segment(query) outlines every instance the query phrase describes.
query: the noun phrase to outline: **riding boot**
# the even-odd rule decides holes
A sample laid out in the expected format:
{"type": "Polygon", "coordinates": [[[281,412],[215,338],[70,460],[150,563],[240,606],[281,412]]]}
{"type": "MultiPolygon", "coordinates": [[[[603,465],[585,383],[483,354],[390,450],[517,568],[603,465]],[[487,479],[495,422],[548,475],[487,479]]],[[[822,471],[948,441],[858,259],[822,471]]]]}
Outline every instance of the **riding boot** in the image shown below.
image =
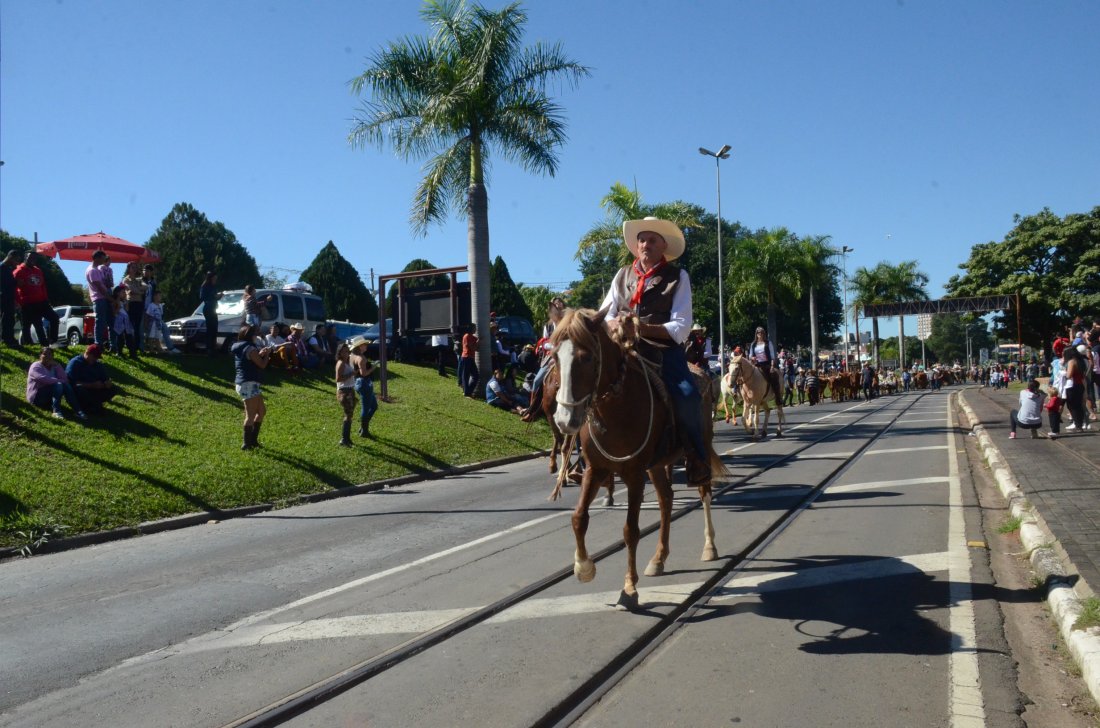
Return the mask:
{"type": "Polygon", "coordinates": [[[340,446],[347,447],[352,447],[353,444],[350,438],[351,424],[351,420],[345,420],[342,424],[342,437],[339,443],[340,446]]]}
{"type": "Polygon", "coordinates": [[[241,449],[244,450],[249,450],[254,446],[252,441],[254,430],[253,426],[249,424],[245,424],[243,427],[243,439],[241,449]]]}
{"type": "Polygon", "coordinates": [[[361,437],[370,437],[369,428],[369,417],[362,417],[360,420],[360,425],[358,433],[361,437]]]}
{"type": "Polygon", "coordinates": [[[260,447],[258,440],[262,424],[262,421],[257,421],[253,426],[251,442],[252,447],[256,448],[260,447]]]}

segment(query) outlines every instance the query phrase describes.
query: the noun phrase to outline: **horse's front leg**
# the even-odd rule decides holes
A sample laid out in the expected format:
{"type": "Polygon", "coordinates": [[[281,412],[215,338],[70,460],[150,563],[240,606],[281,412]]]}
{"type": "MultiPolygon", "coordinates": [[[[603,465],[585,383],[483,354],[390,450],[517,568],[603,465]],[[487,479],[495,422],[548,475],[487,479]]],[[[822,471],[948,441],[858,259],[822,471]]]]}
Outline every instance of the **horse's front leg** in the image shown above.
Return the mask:
{"type": "Polygon", "coordinates": [[[648,577],[661,576],[664,572],[665,564],[670,553],[669,542],[671,513],[673,498],[673,490],[666,468],[658,467],[649,471],[649,476],[655,487],[660,516],[660,525],[656,550],[654,555],[647,565],[644,574],[648,577]]]}
{"type": "Polygon", "coordinates": [[[712,482],[708,482],[698,487],[700,498],[703,505],[704,517],[704,535],[705,539],[704,546],[700,560],[706,562],[717,560],[717,551],[714,542],[714,529],[711,510],[712,496],[712,482]]]}
{"type": "Polygon", "coordinates": [[[645,482],[644,474],[639,471],[630,470],[621,474],[626,485],[628,498],[627,517],[623,530],[623,536],[627,551],[627,571],[622,592],[619,599],[619,605],[631,609],[637,608],[638,603],[636,558],[637,546],[640,537],[639,520],[645,482]]]}
{"type": "Polygon", "coordinates": [[[581,582],[589,582],[595,577],[596,569],[594,562],[589,558],[585,543],[585,538],[589,521],[589,508],[599,488],[610,474],[590,466],[585,470],[582,480],[580,497],[572,518],[572,523],[576,543],[574,573],[581,582]]]}
{"type": "Polygon", "coordinates": [[[550,456],[549,469],[550,474],[555,474],[558,470],[558,459],[562,452],[563,436],[555,430],[553,444],[550,456]]]}

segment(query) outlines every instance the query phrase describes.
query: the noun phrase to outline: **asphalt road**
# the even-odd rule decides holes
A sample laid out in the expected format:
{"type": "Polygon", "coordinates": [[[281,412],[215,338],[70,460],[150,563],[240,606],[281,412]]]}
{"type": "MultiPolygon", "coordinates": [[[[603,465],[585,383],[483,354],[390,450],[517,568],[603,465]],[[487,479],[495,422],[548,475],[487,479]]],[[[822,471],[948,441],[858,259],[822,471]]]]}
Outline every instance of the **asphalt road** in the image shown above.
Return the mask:
{"type": "MultiPolygon", "coordinates": [[[[566,489],[564,501],[546,502],[552,484],[543,458],[472,474],[0,565],[0,725],[220,726],[572,564],[573,539],[568,518],[578,489],[566,489]]],[[[825,493],[747,563],[694,617],[580,719],[584,725],[996,725],[1007,696],[997,614],[979,606],[997,597],[984,574],[984,552],[966,544],[979,530],[971,514],[961,446],[948,418],[946,393],[792,409],[788,436],[752,445],[741,430],[720,426],[715,443],[737,476],[867,413],[862,422],[715,501],[716,542],[722,557],[742,551],[775,517],[856,451],[865,450],[825,493]]],[[[702,516],[697,511],[674,523],[667,575],[641,581],[641,609],[631,614],[614,608],[626,566],[621,552],[600,563],[594,582],[566,581],[361,685],[292,723],[296,725],[530,725],[723,562],[701,563],[702,516]]],[[[592,552],[620,538],[624,513],[619,507],[594,509],[587,542],[592,552]]],[[[655,545],[651,536],[638,547],[642,565],[655,545]]],[[[642,525],[657,518],[649,496],[642,525]]],[[[676,498],[687,504],[695,493],[679,487],[676,498]]]]}

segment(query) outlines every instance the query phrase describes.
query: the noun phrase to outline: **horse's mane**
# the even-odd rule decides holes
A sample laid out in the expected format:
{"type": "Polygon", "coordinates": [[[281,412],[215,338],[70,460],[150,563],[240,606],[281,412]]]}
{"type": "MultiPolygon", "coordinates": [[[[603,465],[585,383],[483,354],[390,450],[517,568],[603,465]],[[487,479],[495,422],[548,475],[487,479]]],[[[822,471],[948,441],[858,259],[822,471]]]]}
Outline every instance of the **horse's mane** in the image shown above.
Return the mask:
{"type": "MultiPolygon", "coordinates": [[[[595,336],[589,327],[588,322],[599,319],[599,325],[607,331],[601,312],[585,308],[583,309],[567,309],[562,319],[557,325],[550,339],[551,346],[556,347],[563,339],[569,339],[582,348],[593,351],[599,346],[595,336]]],[[[632,350],[636,341],[637,321],[633,314],[624,314],[620,319],[631,317],[635,319],[629,330],[634,332],[633,340],[627,332],[628,327],[621,326],[613,332],[608,332],[611,340],[621,348],[628,352],[632,350]]]]}
{"type": "Polygon", "coordinates": [[[594,318],[597,312],[591,309],[571,309],[566,309],[562,319],[558,323],[550,338],[551,345],[555,348],[565,339],[573,340],[577,345],[590,351],[596,350],[599,346],[595,336],[588,328],[587,321],[594,318]]]}

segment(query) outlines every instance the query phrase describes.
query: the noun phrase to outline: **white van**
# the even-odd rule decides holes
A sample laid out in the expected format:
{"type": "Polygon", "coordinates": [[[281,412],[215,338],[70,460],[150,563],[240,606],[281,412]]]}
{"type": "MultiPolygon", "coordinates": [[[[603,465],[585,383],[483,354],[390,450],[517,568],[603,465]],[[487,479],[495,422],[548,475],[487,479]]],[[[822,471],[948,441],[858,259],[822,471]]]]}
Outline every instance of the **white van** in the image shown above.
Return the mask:
{"type": "MultiPolygon", "coordinates": [[[[314,331],[317,325],[326,323],[326,314],[322,299],[312,293],[312,289],[305,283],[296,283],[281,289],[257,289],[256,298],[265,304],[262,309],[262,333],[266,336],[269,325],[276,321],[287,324],[301,323],[308,335],[314,331]]],[[[236,340],[238,329],[244,323],[243,290],[223,291],[216,307],[219,321],[217,345],[224,351],[236,340]]],[[[168,321],[170,337],[174,345],[196,349],[206,349],[206,325],[201,303],[191,316],[168,321]]]]}

